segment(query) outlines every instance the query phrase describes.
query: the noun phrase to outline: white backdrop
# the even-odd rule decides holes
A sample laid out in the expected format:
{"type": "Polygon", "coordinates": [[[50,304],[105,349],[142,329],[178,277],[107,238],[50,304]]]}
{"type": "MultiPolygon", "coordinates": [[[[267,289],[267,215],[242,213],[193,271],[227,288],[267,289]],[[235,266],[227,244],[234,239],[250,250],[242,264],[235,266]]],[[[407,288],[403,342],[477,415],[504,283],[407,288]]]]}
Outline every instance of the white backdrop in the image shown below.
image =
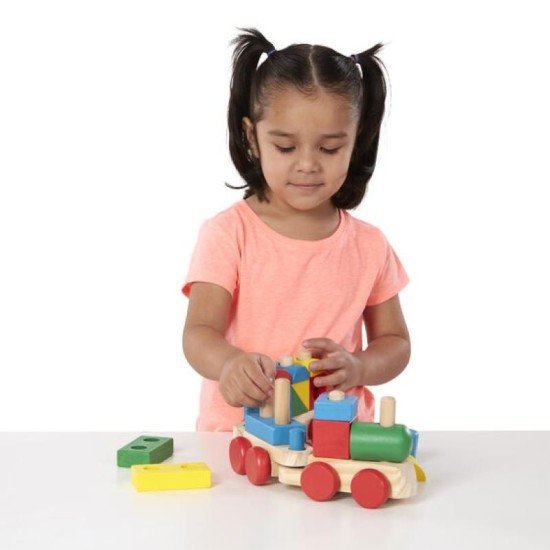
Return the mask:
{"type": "Polygon", "coordinates": [[[384,41],[380,54],[391,81],[376,170],[364,203],[351,213],[382,228],[402,261],[412,281],[400,296],[412,339],[412,358],[405,372],[392,382],[372,388],[376,396],[396,395],[398,421],[418,429],[550,429],[548,398],[548,309],[549,305],[548,222],[549,37],[540,2],[376,2],[261,2],[201,3],[96,1],[4,2],[0,5],[0,229],[2,266],[0,270],[0,430],[84,430],[181,431],[194,429],[201,378],[182,357],[181,336],[187,304],[180,290],[201,221],[242,198],[242,191],[228,190],[223,183],[242,184],[228,154],[226,120],[232,47],[228,44],[241,27],[255,26],[279,49],[298,42],[323,44],[349,55],[384,41]]]}

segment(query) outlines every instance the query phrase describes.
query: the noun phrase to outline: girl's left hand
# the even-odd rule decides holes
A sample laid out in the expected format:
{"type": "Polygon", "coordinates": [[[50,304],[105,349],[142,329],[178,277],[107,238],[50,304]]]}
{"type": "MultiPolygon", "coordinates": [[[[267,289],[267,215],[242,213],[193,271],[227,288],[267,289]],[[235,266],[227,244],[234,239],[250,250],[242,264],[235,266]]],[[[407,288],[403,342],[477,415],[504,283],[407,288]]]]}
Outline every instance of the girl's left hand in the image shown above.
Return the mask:
{"type": "Polygon", "coordinates": [[[333,386],[333,389],[345,391],[355,386],[361,385],[361,372],[364,367],[360,359],[332,340],[327,338],[314,338],[303,341],[304,349],[311,351],[313,357],[320,359],[309,364],[312,372],[326,371],[326,375],[316,376],[312,379],[316,387],[325,386],[333,386]]]}

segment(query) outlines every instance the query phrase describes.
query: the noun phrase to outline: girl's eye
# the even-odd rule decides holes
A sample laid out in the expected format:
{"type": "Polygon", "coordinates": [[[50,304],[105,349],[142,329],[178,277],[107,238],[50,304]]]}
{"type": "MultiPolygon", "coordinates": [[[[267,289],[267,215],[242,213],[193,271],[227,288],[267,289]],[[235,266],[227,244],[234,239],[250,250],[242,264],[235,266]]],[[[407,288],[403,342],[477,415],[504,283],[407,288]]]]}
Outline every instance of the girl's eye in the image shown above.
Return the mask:
{"type": "MultiPolygon", "coordinates": [[[[287,148],[276,146],[279,151],[284,154],[286,153],[290,153],[294,148],[295,147],[289,147],[287,148]]],[[[332,149],[328,149],[322,148],[327,154],[334,154],[340,149],[338,148],[332,149]]]]}

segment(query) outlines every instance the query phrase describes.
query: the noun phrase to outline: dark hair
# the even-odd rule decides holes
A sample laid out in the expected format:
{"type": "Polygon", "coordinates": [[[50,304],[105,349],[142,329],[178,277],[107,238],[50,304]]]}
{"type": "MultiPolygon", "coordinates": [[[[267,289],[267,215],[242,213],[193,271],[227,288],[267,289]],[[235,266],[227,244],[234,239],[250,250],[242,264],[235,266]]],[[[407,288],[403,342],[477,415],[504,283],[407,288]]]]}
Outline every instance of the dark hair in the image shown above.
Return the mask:
{"type": "Polygon", "coordinates": [[[357,68],[355,60],[323,45],[293,44],[284,49],[275,51],[257,68],[260,56],[276,48],[257,29],[248,28],[229,43],[235,45],[228,111],[229,149],[231,158],[236,168],[247,184],[240,186],[225,185],[233,189],[246,189],[244,199],[255,194],[260,201],[269,201],[265,193],[267,185],[259,162],[249,151],[249,146],[242,125],[242,118],[248,116],[254,125],[261,120],[270,95],[291,85],[307,95],[314,94],[319,88],[346,99],[357,114],[359,121],[356,139],[346,179],[340,189],[330,198],[336,208],[349,209],[357,207],[361,202],[375,168],[381,124],[384,112],[386,93],[386,84],[382,70],[383,64],[375,55],[384,45],[379,43],[369,49],[354,56],[360,65],[361,71],[357,68]]]}

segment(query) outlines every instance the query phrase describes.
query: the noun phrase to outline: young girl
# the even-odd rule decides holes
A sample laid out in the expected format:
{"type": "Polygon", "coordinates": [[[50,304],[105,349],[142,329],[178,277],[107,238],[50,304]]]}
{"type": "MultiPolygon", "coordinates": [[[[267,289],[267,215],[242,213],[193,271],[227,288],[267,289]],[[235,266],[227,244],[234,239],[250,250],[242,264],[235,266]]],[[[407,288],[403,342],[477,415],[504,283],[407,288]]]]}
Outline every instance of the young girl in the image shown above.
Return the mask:
{"type": "Polygon", "coordinates": [[[228,112],[230,155],[246,184],[244,198],[202,223],[182,292],[189,300],[182,347],[188,363],[203,377],[197,430],[228,431],[243,419],[243,406],[259,407],[272,396],[275,362],[283,355],[293,355],[306,348],[318,359],[313,368],[324,373],[312,379],[317,388],[340,389],[359,397],[358,420],[373,421],[374,399],[366,385],[382,384],[402,373],[410,358],[410,340],[397,295],[409,280],[395,252],[379,228],[353,217],[347,212],[360,204],[374,170],[387,87],[376,54],[382,44],[349,58],[321,45],[295,44],[278,51],[257,29],[239,29],[245,32],[234,39],[233,71],[228,112]],[[367,331],[368,346],[363,352],[362,321],[367,331]],[[268,53],[264,62],[257,67],[261,54],[268,53]]]}

